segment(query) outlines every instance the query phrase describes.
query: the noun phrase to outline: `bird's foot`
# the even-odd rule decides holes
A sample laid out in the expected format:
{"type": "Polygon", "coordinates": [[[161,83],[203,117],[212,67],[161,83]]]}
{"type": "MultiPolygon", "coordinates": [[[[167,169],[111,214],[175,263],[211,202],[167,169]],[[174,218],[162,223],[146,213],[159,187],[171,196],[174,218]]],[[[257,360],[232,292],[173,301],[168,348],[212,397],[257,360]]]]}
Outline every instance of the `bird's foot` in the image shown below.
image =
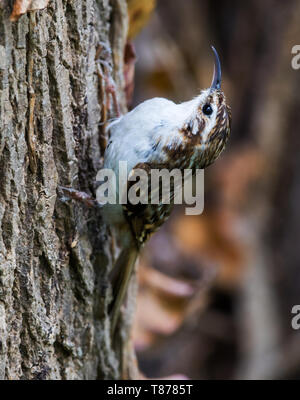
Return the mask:
{"type": "Polygon", "coordinates": [[[83,204],[88,207],[95,207],[99,208],[100,206],[96,199],[84,192],[76,190],[76,189],[59,186],[58,188],[61,193],[60,199],[64,202],[70,200],[75,200],[82,203],[83,204]]]}

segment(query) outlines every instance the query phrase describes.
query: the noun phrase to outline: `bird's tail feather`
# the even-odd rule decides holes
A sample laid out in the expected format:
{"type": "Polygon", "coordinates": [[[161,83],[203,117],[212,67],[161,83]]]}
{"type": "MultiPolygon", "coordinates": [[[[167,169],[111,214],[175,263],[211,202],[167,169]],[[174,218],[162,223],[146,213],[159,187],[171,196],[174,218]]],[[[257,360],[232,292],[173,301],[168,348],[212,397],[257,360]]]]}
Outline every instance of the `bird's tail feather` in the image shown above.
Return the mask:
{"type": "Polygon", "coordinates": [[[138,254],[138,249],[134,246],[130,246],[123,249],[117,259],[114,269],[115,277],[113,283],[113,300],[110,308],[111,322],[111,332],[113,337],[120,313],[120,310],[124,300],[133,271],[138,254]]]}

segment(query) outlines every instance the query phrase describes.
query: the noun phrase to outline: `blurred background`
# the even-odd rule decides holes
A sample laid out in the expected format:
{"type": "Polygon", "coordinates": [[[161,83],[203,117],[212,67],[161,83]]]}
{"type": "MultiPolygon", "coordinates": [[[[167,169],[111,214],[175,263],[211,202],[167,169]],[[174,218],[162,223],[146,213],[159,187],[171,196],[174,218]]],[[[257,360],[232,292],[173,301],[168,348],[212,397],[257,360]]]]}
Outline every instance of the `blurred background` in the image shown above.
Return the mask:
{"type": "MultiPolygon", "coordinates": [[[[215,164],[205,171],[205,210],[201,216],[185,216],[180,206],[176,209],[169,221],[148,243],[140,260],[138,308],[133,335],[141,372],[148,377],[176,376],[197,379],[280,379],[300,377],[300,331],[291,329],[292,306],[300,303],[300,156],[300,70],[293,70],[291,48],[300,43],[300,1],[250,0],[246,1],[230,0],[223,1],[211,0],[128,0],[130,16],[130,33],[137,57],[134,92],[131,80],[127,93],[130,99],[133,91],[132,107],[149,98],[159,96],[178,102],[189,100],[210,85],[213,69],[213,55],[209,45],[215,45],[221,58],[223,73],[223,89],[232,108],[233,120],[232,134],[225,151],[215,164]],[[136,35],[147,19],[147,25],[136,35]]],[[[127,73],[133,75],[133,48],[130,44],[128,52],[127,73]]]]}

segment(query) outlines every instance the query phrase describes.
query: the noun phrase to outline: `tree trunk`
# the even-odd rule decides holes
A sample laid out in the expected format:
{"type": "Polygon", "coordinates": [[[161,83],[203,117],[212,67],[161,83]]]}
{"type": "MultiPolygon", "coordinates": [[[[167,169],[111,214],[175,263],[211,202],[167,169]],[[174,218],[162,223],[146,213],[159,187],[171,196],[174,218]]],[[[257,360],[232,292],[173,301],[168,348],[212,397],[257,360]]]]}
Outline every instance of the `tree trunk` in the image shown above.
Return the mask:
{"type": "Polygon", "coordinates": [[[28,12],[15,22],[10,21],[11,1],[0,0],[0,379],[96,379],[119,378],[121,374],[120,354],[124,353],[127,340],[127,328],[124,324],[117,350],[113,347],[109,332],[110,325],[107,311],[111,296],[108,275],[112,267],[113,256],[109,233],[102,223],[100,212],[75,203],[61,201],[57,185],[72,187],[95,195],[95,176],[101,167],[103,151],[103,128],[100,117],[105,114],[104,105],[106,95],[103,89],[105,82],[97,72],[97,58],[105,57],[112,66],[112,73],[117,86],[118,99],[124,111],[125,104],[123,92],[123,50],[126,42],[127,28],[126,2],[119,0],[50,0],[46,9],[28,12]],[[110,55],[104,44],[113,50],[110,55]]]}

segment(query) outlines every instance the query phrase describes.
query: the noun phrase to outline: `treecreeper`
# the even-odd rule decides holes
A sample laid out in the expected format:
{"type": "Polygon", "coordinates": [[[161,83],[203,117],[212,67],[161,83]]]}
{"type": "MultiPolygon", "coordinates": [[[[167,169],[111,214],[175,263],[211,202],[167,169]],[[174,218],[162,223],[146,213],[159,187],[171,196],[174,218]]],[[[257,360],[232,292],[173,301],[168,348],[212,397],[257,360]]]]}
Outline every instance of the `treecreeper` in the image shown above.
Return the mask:
{"type": "MultiPolygon", "coordinates": [[[[144,170],[149,178],[145,192],[149,198],[149,202],[134,204],[129,199],[124,205],[120,201],[122,189],[116,184],[116,204],[108,204],[100,205],[105,222],[113,228],[116,241],[121,250],[114,267],[112,277],[113,300],[110,306],[111,324],[111,332],[113,336],[117,325],[121,309],[138,255],[142,247],[150,237],[167,219],[172,211],[176,189],[176,185],[171,185],[171,199],[170,204],[160,201],[153,204],[150,199],[152,191],[160,191],[160,187],[151,187],[150,173],[153,169],[165,169],[169,171],[176,169],[181,171],[189,169],[194,172],[198,169],[204,169],[214,162],[224,149],[231,130],[231,111],[226,101],[225,95],[221,89],[221,66],[219,57],[216,51],[212,46],[215,60],[213,79],[210,88],[201,91],[199,95],[190,101],[178,104],[164,98],[155,98],[145,101],[126,114],[111,122],[108,128],[109,140],[105,151],[103,168],[114,172],[118,180],[120,162],[126,161],[128,169],[126,187],[129,192],[133,182],[132,178],[136,171],[144,170]]],[[[90,206],[99,206],[98,202],[86,194],[70,188],[62,188],[65,194],[73,199],[81,201],[90,206]]]]}

